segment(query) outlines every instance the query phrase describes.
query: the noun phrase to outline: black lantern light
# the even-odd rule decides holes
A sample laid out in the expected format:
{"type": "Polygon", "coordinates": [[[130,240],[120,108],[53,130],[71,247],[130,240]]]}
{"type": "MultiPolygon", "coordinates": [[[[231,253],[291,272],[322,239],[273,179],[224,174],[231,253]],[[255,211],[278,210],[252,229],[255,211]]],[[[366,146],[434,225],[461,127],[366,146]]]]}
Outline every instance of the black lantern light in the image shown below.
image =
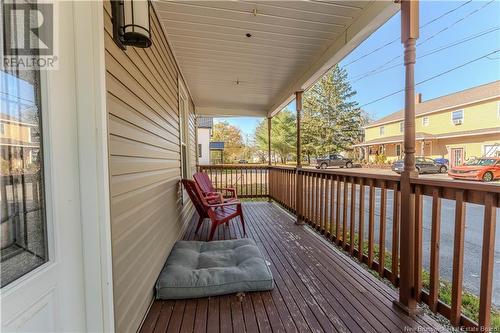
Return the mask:
{"type": "Polygon", "coordinates": [[[140,48],[147,48],[151,46],[152,42],[150,28],[150,4],[149,0],[111,0],[112,6],[113,38],[116,43],[120,48],[124,49],[128,46],[132,46],[140,48]]]}

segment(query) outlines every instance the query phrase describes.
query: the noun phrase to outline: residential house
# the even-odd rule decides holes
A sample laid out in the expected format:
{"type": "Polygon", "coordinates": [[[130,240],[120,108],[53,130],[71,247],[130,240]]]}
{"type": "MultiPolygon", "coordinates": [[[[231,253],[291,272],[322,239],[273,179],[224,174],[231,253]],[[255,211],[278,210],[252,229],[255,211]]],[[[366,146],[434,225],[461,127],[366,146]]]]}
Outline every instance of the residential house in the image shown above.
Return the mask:
{"type": "Polygon", "coordinates": [[[210,155],[210,164],[223,164],[224,162],[224,154],[225,142],[221,141],[213,141],[209,143],[210,155]]]}
{"type": "Polygon", "coordinates": [[[212,136],[213,118],[209,117],[197,117],[197,145],[198,163],[202,165],[206,165],[210,164],[210,141],[212,136]]]}
{"type": "MultiPolygon", "coordinates": [[[[484,155],[493,156],[500,156],[500,81],[497,81],[426,101],[422,100],[422,94],[417,94],[415,101],[416,105],[416,154],[433,158],[442,157],[449,159],[451,165],[458,165],[471,158],[480,157],[484,155]]],[[[376,155],[384,155],[389,162],[401,158],[403,153],[404,111],[400,110],[365,126],[365,135],[364,142],[356,146],[363,148],[369,155],[370,161],[374,160],[376,155]]]]}
{"type": "Polygon", "coordinates": [[[2,170],[3,176],[9,173],[22,168],[28,168],[32,165],[33,159],[38,155],[39,141],[39,132],[36,124],[27,120],[14,117],[0,112],[0,140],[1,148],[2,170]]]}

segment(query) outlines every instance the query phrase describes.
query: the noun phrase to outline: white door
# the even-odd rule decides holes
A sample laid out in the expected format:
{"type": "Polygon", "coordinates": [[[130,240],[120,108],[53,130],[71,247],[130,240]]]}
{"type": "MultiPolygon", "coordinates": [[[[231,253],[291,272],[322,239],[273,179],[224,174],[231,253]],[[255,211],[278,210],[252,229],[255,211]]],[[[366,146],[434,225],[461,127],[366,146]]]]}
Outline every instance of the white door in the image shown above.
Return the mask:
{"type": "MultiPolygon", "coordinates": [[[[86,330],[82,252],[82,230],[80,211],[75,75],[73,25],[73,6],[71,2],[60,2],[54,16],[59,47],[58,52],[58,70],[20,71],[1,69],[2,162],[2,235],[2,281],[1,298],[2,332],[82,332],[86,330]]],[[[19,30],[11,29],[11,34],[20,34],[19,30]]],[[[8,23],[2,22],[4,30],[8,23]]]]}

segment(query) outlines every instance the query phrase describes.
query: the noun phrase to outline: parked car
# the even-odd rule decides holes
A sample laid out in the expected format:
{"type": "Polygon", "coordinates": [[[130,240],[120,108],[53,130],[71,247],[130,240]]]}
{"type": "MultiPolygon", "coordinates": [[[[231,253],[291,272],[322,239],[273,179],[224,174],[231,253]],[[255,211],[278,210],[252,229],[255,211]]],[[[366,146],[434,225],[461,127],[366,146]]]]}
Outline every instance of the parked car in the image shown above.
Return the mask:
{"type": "Polygon", "coordinates": [[[242,159],[238,161],[238,164],[248,164],[248,161],[243,159],[242,159]]]}
{"type": "Polygon", "coordinates": [[[460,166],[456,166],[450,169],[448,175],[454,179],[482,180],[487,182],[492,181],[496,179],[500,179],[500,157],[485,157],[481,158],[478,158],[467,162],[460,166]]]}
{"type": "Polygon", "coordinates": [[[449,160],[445,158],[435,158],[434,161],[439,164],[444,165],[448,167],[449,165],[449,160]]]}
{"type": "MultiPolygon", "coordinates": [[[[448,170],[447,165],[439,163],[434,160],[430,158],[418,156],[415,159],[415,166],[418,173],[444,173],[448,170]]],[[[391,169],[395,172],[400,173],[404,170],[404,160],[399,160],[394,162],[391,169]]]]}
{"type": "Polygon", "coordinates": [[[317,158],[316,161],[316,168],[319,169],[325,169],[328,167],[333,167],[333,166],[342,168],[344,167],[349,168],[353,167],[353,163],[351,159],[347,158],[344,158],[342,155],[338,154],[332,154],[327,157],[323,158],[317,158]]]}

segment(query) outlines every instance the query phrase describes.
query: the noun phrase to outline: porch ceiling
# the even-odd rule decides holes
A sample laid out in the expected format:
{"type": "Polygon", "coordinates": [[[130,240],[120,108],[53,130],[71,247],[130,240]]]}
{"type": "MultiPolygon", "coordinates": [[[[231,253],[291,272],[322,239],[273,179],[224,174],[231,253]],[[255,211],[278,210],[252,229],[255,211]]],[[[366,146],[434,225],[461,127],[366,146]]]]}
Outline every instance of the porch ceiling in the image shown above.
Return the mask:
{"type": "Polygon", "coordinates": [[[305,89],[354,48],[396,12],[400,7],[390,1],[274,1],[249,2],[221,1],[171,1],[159,0],[154,4],[196,105],[197,115],[233,115],[262,116],[273,115],[291,101],[295,91],[305,89]]]}

